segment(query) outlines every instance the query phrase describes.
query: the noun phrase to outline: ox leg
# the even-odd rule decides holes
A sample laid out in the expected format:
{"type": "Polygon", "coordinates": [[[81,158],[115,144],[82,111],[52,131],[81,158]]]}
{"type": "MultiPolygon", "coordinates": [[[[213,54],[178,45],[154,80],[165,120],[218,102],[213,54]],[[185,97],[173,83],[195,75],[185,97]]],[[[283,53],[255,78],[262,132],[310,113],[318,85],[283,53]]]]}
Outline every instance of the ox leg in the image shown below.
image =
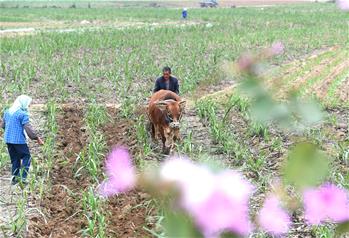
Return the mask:
{"type": "Polygon", "coordinates": [[[156,133],[155,135],[156,132],[154,124],[151,122],[149,124],[151,136],[153,141],[157,140],[156,139],[156,133]]]}
{"type": "Polygon", "coordinates": [[[154,136],[155,140],[158,140],[160,138],[159,135],[159,134],[161,130],[159,126],[155,126],[154,124],[154,136]]]}
{"type": "Polygon", "coordinates": [[[175,130],[174,133],[174,141],[176,142],[180,142],[181,140],[180,131],[179,130],[175,130]]]}
{"type": "Polygon", "coordinates": [[[162,144],[163,142],[163,147],[162,149],[164,154],[168,155],[170,152],[171,147],[170,149],[170,147],[166,147],[166,138],[163,130],[160,131],[161,136],[162,144]]]}
{"type": "Polygon", "coordinates": [[[170,153],[171,148],[169,147],[170,148],[164,147],[163,148],[163,152],[165,155],[169,155],[170,153]]]}

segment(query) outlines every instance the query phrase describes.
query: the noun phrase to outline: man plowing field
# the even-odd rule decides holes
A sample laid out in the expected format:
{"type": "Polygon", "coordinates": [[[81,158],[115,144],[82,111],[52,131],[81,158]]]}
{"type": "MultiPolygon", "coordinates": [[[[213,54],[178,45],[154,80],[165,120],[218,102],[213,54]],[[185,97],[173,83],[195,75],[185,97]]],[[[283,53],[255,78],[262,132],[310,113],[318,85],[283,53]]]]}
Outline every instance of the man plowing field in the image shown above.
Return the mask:
{"type": "Polygon", "coordinates": [[[177,94],[169,90],[161,90],[154,93],[150,99],[148,107],[148,115],[150,122],[150,129],[152,138],[155,142],[158,138],[159,133],[163,144],[163,153],[169,154],[171,149],[174,147],[174,143],[180,139],[180,120],[184,110],[185,105],[185,101],[180,98],[177,94]]]}
{"type": "Polygon", "coordinates": [[[179,92],[179,88],[178,79],[172,76],[171,75],[171,68],[169,67],[164,67],[163,70],[163,76],[157,78],[153,92],[155,93],[160,90],[169,90],[177,94],[178,96],[179,92]]]}

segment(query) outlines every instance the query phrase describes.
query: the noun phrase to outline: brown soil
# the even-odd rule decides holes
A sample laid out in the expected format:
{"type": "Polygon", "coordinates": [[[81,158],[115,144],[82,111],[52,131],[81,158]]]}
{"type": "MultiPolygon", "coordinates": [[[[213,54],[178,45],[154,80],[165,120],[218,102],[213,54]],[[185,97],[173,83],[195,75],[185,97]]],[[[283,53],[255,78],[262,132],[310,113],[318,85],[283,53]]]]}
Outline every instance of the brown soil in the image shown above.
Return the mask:
{"type": "MultiPolygon", "coordinates": [[[[248,131],[249,127],[248,122],[243,118],[239,112],[235,111],[230,113],[234,133],[238,136],[237,139],[248,147],[252,155],[257,155],[263,153],[269,156],[265,157],[266,163],[260,171],[244,171],[246,176],[251,179],[258,181],[273,174],[273,176],[278,176],[280,167],[287,150],[293,143],[294,138],[282,134],[273,129],[270,132],[270,137],[278,137],[282,143],[281,147],[276,148],[272,145],[272,141],[256,136],[250,136],[248,131]]],[[[115,234],[116,237],[149,237],[150,235],[143,230],[142,227],[152,228],[155,226],[148,222],[145,206],[148,196],[140,191],[134,191],[127,194],[112,198],[109,202],[110,213],[108,217],[109,223],[108,230],[109,234],[115,234]],[[131,208],[137,206],[136,210],[131,208]],[[112,233],[109,229],[113,229],[112,233]]],[[[183,120],[183,129],[182,134],[185,139],[190,132],[192,134],[194,151],[199,151],[210,156],[211,159],[222,159],[229,163],[234,162],[234,158],[226,155],[220,156],[218,148],[211,139],[210,133],[208,128],[204,121],[200,120],[193,108],[189,107],[183,120]]],[[[104,130],[109,146],[120,143],[126,144],[133,148],[137,142],[131,137],[133,129],[133,125],[132,121],[121,120],[122,124],[115,114],[114,120],[105,126],[104,130]]],[[[311,232],[311,228],[305,224],[301,214],[297,214],[294,219],[296,224],[289,233],[291,237],[312,237],[311,232]]],[[[253,206],[259,206],[265,194],[256,194],[253,200],[253,206]]],[[[331,133],[340,133],[343,129],[339,129],[333,125],[331,133]]],[[[340,111],[338,115],[345,115],[346,112],[340,111]]],[[[343,140],[342,135],[339,139],[343,140]]],[[[342,122],[341,118],[338,122],[342,122]]],[[[134,149],[130,150],[134,153],[134,149]]]]}
{"type": "MultiPolygon", "coordinates": [[[[81,191],[91,184],[87,176],[74,177],[73,167],[78,153],[86,146],[88,136],[85,131],[83,121],[84,115],[83,108],[72,105],[64,105],[61,109],[62,113],[58,115],[57,121],[59,126],[57,137],[57,151],[63,152],[54,158],[56,162],[52,170],[52,190],[47,192],[40,206],[44,208],[47,224],[40,216],[34,217],[30,220],[28,237],[81,237],[80,231],[86,227],[86,219],[82,214],[82,209],[80,199],[81,191]]],[[[107,228],[105,233],[110,237],[151,237],[150,233],[143,228],[154,229],[156,220],[153,216],[157,213],[155,206],[149,195],[140,190],[135,190],[128,193],[113,197],[106,201],[103,209],[106,213],[107,228]]],[[[257,155],[262,153],[266,155],[266,164],[258,171],[244,171],[248,178],[258,181],[271,173],[277,175],[286,150],[291,144],[292,139],[273,130],[270,131],[270,136],[274,138],[278,137],[282,143],[282,147],[274,148],[271,141],[267,141],[260,137],[249,135],[247,122],[238,111],[232,111],[229,115],[231,119],[229,127],[232,132],[237,135],[237,139],[248,147],[252,155],[257,155]]],[[[194,151],[208,154],[211,158],[229,160],[233,162],[234,157],[220,154],[218,147],[211,139],[208,125],[197,116],[195,109],[189,107],[183,119],[183,128],[182,133],[185,140],[191,132],[194,151]]],[[[109,149],[114,145],[119,144],[127,145],[133,155],[137,155],[141,149],[137,140],[134,120],[121,118],[118,114],[118,107],[108,107],[108,112],[111,120],[101,128],[109,149]]],[[[304,223],[300,222],[291,232],[295,235],[310,235],[309,227],[305,227],[304,223]],[[298,231],[301,227],[303,232],[298,231]]],[[[335,126],[332,132],[339,134],[337,139],[342,140],[348,132],[348,127],[337,130],[335,126]]],[[[254,206],[260,202],[264,195],[260,194],[255,196],[254,206]]],[[[216,91],[220,87],[224,88],[231,83],[226,82],[215,86],[216,91]]],[[[211,88],[201,88],[205,92],[210,92],[211,88]]],[[[338,115],[348,115],[347,111],[342,112],[338,115]]]]}
{"type": "MultiPolygon", "coordinates": [[[[304,75],[301,76],[291,82],[292,86],[291,89],[292,87],[291,91],[298,91],[302,86],[305,83],[310,79],[320,75],[323,70],[324,69],[330,64],[336,60],[336,57],[329,57],[331,58],[326,58],[322,60],[319,64],[315,65],[309,72],[304,75]]],[[[286,91],[289,91],[290,86],[289,84],[285,84],[281,89],[280,92],[282,93],[286,91]]]]}
{"type": "MultiPolygon", "coordinates": [[[[249,135],[249,122],[244,119],[238,111],[232,111],[229,116],[231,119],[229,129],[237,136],[236,140],[240,143],[246,145],[252,155],[252,159],[257,158],[261,155],[265,155],[265,164],[257,170],[250,169],[244,170],[244,175],[258,184],[262,181],[266,181],[270,182],[274,179],[279,177],[284,160],[291,147],[298,141],[303,140],[302,136],[290,134],[286,134],[276,128],[268,127],[269,138],[278,139],[280,142],[280,146],[273,146],[273,140],[267,139],[254,135],[249,135]]],[[[349,113],[348,109],[339,108],[335,108],[328,111],[331,116],[335,116],[337,120],[336,124],[325,123],[318,129],[319,133],[316,137],[320,142],[322,150],[334,160],[332,166],[337,168],[343,175],[347,174],[349,170],[348,166],[346,162],[338,158],[338,143],[345,147],[349,145],[349,137],[348,123],[349,113]]],[[[302,213],[296,212],[292,218],[294,223],[288,234],[288,237],[296,238],[301,237],[315,237],[310,226],[306,224],[302,213]]],[[[252,211],[256,211],[266,195],[265,191],[261,193],[257,191],[251,199],[251,203],[252,211]]],[[[270,186],[265,185],[266,190],[270,189],[270,186]]],[[[242,162],[246,165],[246,160],[242,162]]],[[[236,163],[233,159],[232,164],[236,163]]],[[[239,167],[245,167],[238,164],[239,167]]]]}
{"type": "Polygon", "coordinates": [[[345,106],[349,106],[349,74],[346,78],[338,88],[338,91],[336,93],[336,97],[337,95],[340,99],[342,101],[347,105],[345,106]]]}
{"type": "Polygon", "coordinates": [[[284,80],[279,80],[283,78],[281,77],[286,77],[291,74],[293,74],[301,69],[305,66],[307,62],[319,57],[328,52],[337,50],[339,46],[334,46],[330,47],[326,46],[322,48],[317,50],[316,50],[309,55],[306,55],[300,58],[301,59],[293,60],[293,59],[281,67],[287,70],[283,70],[282,75],[276,74],[273,78],[273,76],[268,75],[267,79],[265,79],[266,85],[267,86],[275,91],[278,91],[280,87],[285,87],[285,83],[284,80]]]}
{"type": "Polygon", "coordinates": [[[108,221],[107,232],[108,237],[132,238],[130,237],[151,237],[150,233],[146,231],[143,227],[145,227],[151,231],[154,226],[153,222],[151,218],[151,214],[154,214],[154,210],[149,209],[148,204],[151,202],[150,197],[148,194],[138,191],[133,191],[126,194],[119,195],[112,198],[108,200],[107,208],[104,208],[110,212],[106,219],[108,221]]]}
{"type": "Polygon", "coordinates": [[[87,136],[82,127],[83,125],[82,119],[84,114],[82,109],[74,106],[63,108],[57,119],[58,126],[57,143],[57,148],[62,154],[55,156],[55,160],[51,176],[52,186],[51,191],[46,192],[46,197],[42,200],[40,206],[44,208],[44,213],[48,222],[46,223],[39,217],[33,217],[30,221],[28,237],[80,237],[79,231],[87,226],[86,219],[80,214],[82,205],[77,196],[81,190],[89,185],[89,181],[87,177],[74,177],[73,167],[78,153],[82,150],[87,140],[87,136]]]}
{"type": "MultiPolygon", "coordinates": [[[[77,155],[86,145],[88,136],[83,126],[84,113],[82,108],[72,104],[72,105],[67,104],[60,107],[62,112],[57,118],[57,122],[59,126],[57,137],[57,151],[62,152],[54,158],[57,160],[51,174],[52,187],[51,191],[47,192],[45,197],[40,203],[46,218],[47,224],[41,216],[32,217],[30,220],[28,237],[81,237],[81,230],[87,227],[87,221],[82,213],[81,194],[91,183],[86,175],[75,177],[73,170],[77,155]]],[[[143,228],[153,229],[155,220],[151,216],[156,213],[151,207],[152,202],[149,195],[141,191],[136,190],[126,194],[121,194],[106,201],[104,209],[107,223],[106,234],[110,237],[150,237],[150,233],[143,228]]],[[[133,155],[138,152],[133,121],[119,118],[117,112],[118,108],[114,105],[108,108],[108,112],[111,116],[110,122],[103,126],[101,130],[103,132],[108,148],[118,144],[127,145],[133,155]]]]}
{"type": "MultiPolygon", "coordinates": [[[[135,190],[129,193],[118,195],[108,200],[105,209],[108,213],[106,220],[109,222],[107,226],[107,235],[114,237],[122,237],[126,238],[135,237],[150,237],[150,233],[146,231],[143,227],[146,227],[151,230],[154,224],[147,222],[147,218],[155,213],[151,211],[143,204],[148,204],[150,200],[150,196],[143,192],[135,190]]],[[[136,136],[134,121],[127,119],[120,118],[118,115],[117,109],[113,108],[109,108],[108,111],[111,120],[101,128],[104,135],[108,148],[111,148],[116,145],[123,145],[127,146],[132,154],[135,155],[139,152],[136,136]]]]}
{"type": "Polygon", "coordinates": [[[233,80],[223,80],[218,83],[208,84],[210,85],[204,84],[199,85],[195,92],[196,93],[191,93],[191,97],[194,99],[201,99],[213,97],[216,98],[224,98],[237,86],[237,82],[233,80]]]}
{"type": "MultiPolygon", "coordinates": [[[[44,209],[47,223],[39,216],[31,218],[29,226],[29,237],[82,237],[80,231],[87,226],[86,218],[82,215],[82,209],[80,199],[82,191],[91,184],[87,176],[74,177],[73,167],[78,153],[87,145],[87,135],[83,126],[84,113],[82,107],[68,105],[61,107],[62,114],[58,116],[57,120],[59,127],[57,138],[57,148],[62,154],[55,156],[56,162],[52,172],[52,190],[47,192],[46,196],[40,204],[44,209]]],[[[106,233],[107,237],[152,237],[146,229],[152,230],[156,229],[155,222],[157,221],[154,217],[158,212],[154,202],[146,192],[135,190],[128,193],[115,196],[107,200],[103,206],[107,222],[106,233]]],[[[275,147],[272,140],[249,134],[249,122],[237,111],[233,111],[229,114],[230,124],[226,128],[236,135],[236,140],[247,147],[253,158],[261,154],[266,155],[264,165],[255,170],[244,170],[244,174],[250,179],[259,182],[271,177],[278,176],[280,167],[287,150],[292,144],[294,139],[271,128],[269,138],[278,138],[282,146],[275,147]]],[[[212,140],[207,122],[199,118],[194,108],[189,105],[186,114],[183,118],[183,129],[181,129],[184,141],[191,135],[192,139],[193,152],[199,154],[206,153],[211,159],[224,161],[231,165],[240,167],[245,161],[235,161],[235,155],[222,154],[218,145],[212,140]]],[[[110,121],[100,128],[109,149],[118,144],[126,145],[134,156],[139,154],[142,150],[136,136],[136,120],[121,118],[118,113],[118,107],[113,104],[113,108],[107,106],[110,117],[110,121]]],[[[333,139],[322,140],[323,149],[329,152],[335,149],[333,145],[334,141],[344,141],[348,134],[348,128],[346,124],[348,110],[334,113],[344,117],[338,119],[341,126],[335,125],[330,126],[326,125],[320,129],[328,133],[328,137],[333,139]]],[[[223,81],[214,85],[202,85],[198,91],[201,95],[215,91],[210,96],[214,97],[229,94],[226,90],[234,87],[235,81],[223,81]]],[[[297,223],[290,233],[290,237],[311,237],[310,227],[305,225],[300,214],[295,219],[297,223]]],[[[252,204],[254,211],[258,208],[265,194],[261,193],[254,196],[252,204]]],[[[345,80],[341,88],[346,90],[346,96],[348,99],[349,80],[345,80]]],[[[344,165],[339,164],[344,170],[348,172],[344,165]]],[[[144,113],[141,109],[136,116],[144,113]]],[[[221,117],[223,112],[217,112],[221,117]]]]}
{"type": "Polygon", "coordinates": [[[319,98],[324,98],[326,95],[329,87],[332,81],[340,74],[345,70],[349,68],[349,60],[345,60],[344,62],[340,64],[333,70],[331,72],[325,79],[321,81],[321,83],[315,86],[309,91],[314,92],[315,92],[319,98]]]}
{"type": "Polygon", "coordinates": [[[119,118],[118,114],[118,110],[115,108],[108,108],[108,113],[110,116],[110,121],[103,126],[101,130],[105,136],[105,140],[107,144],[108,148],[110,148],[115,145],[127,145],[131,152],[133,152],[136,150],[136,146],[137,140],[136,142],[134,127],[134,123],[131,119],[127,119],[119,118]]]}

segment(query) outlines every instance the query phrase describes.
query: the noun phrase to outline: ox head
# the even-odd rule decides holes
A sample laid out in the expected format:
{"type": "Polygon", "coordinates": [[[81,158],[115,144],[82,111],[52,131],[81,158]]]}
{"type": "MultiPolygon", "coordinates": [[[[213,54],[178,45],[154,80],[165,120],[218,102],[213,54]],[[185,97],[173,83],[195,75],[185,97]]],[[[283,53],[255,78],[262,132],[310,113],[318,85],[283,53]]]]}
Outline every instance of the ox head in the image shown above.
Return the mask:
{"type": "Polygon", "coordinates": [[[156,104],[158,108],[162,111],[166,118],[165,118],[169,126],[164,128],[164,133],[166,138],[165,147],[168,148],[172,147],[174,143],[173,144],[174,139],[179,139],[179,134],[180,120],[184,112],[185,106],[186,101],[183,100],[179,102],[172,99],[167,99],[169,100],[162,100],[157,102],[156,104]]]}
{"type": "Polygon", "coordinates": [[[168,121],[170,128],[179,128],[179,122],[181,118],[185,108],[185,103],[187,102],[183,100],[179,102],[172,99],[167,99],[169,100],[162,100],[157,102],[156,104],[159,109],[166,115],[166,120],[168,121]]]}

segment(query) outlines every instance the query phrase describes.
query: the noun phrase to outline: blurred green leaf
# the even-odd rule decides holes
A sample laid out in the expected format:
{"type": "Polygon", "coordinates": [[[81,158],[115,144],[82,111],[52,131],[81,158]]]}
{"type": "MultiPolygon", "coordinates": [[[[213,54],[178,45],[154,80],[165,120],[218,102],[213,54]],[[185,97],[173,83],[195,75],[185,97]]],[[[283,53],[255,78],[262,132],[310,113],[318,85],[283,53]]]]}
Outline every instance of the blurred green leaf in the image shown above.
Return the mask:
{"type": "Polygon", "coordinates": [[[300,143],[291,151],[285,164],[283,170],[284,174],[284,178],[286,182],[294,185],[299,188],[303,188],[309,186],[314,186],[319,184],[328,175],[329,160],[326,155],[322,152],[318,150],[316,146],[310,143],[300,143]]]}
{"type": "Polygon", "coordinates": [[[266,125],[273,123],[284,129],[296,131],[302,131],[309,127],[322,122],[324,114],[319,104],[310,100],[306,101],[295,94],[290,96],[286,102],[275,100],[272,93],[264,86],[262,80],[257,75],[251,74],[245,74],[242,82],[240,86],[240,91],[243,92],[242,95],[247,96],[250,100],[251,103],[250,108],[250,114],[253,121],[266,125]]]}
{"type": "Polygon", "coordinates": [[[166,237],[173,238],[183,237],[190,238],[198,238],[203,237],[200,233],[195,227],[193,223],[190,218],[183,213],[179,212],[175,212],[168,210],[166,211],[165,212],[165,223],[166,237]]]}
{"type": "Polygon", "coordinates": [[[261,97],[253,101],[251,108],[251,115],[253,120],[261,123],[266,124],[272,121],[273,120],[272,113],[274,106],[274,104],[270,97],[261,97]]]}
{"type": "Polygon", "coordinates": [[[305,103],[299,104],[299,110],[300,114],[303,119],[303,124],[308,125],[312,125],[312,124],[321,122],[323,118],[323,113],[320,108],[319,105],[314,102],[307,102],[305,103]]]}
{"type": "Polygon", "coordinates": [[[336,237],[347,237],[342,235],[349,235],[349,221],[347,221],[345,222],[340,224],[336,227],[335,236],[336,237]]]}
{"type": "Polygon", "coordinates": [[[290,99],[290,110],[293,115],[294,115],[295,119],[305,127],[313,125],[322,121],[324,114],[319,104],[314,101],[308,101],[300,100],[299,98],[295,97],[290,99]]]}

